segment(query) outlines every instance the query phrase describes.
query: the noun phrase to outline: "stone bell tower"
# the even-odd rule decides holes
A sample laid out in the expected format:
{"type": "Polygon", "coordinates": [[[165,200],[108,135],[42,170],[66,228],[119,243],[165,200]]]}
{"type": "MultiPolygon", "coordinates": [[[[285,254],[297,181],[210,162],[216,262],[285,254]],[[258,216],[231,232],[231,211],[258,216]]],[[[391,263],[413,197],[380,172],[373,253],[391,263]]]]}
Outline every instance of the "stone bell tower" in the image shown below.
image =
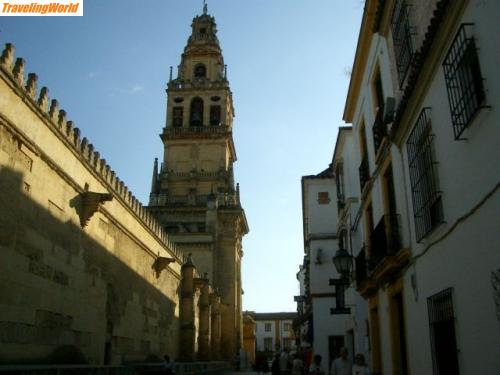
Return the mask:
{"type": "Polygon", "coordinates": [[[156,216],[170,235],[171,240],[186,253],[191,253],[198,272],[206,276],[220,298],[220,305],[216,309],[221,312],[220,331],[220,348],[211,348],[212,359],[233,359],[242,345],[242,296],[241,279],[242,237],[249,231],[244,211],[240,205],[239,186],[234,182],[233,164],[236,160],[236,153],[232,135],[234,108],[225,65],[218,39],[215,19],[208,14],[206,4],[201,15],[193,18],[191,34],[181,57],[177,78],[173,78],[171,67],[167,91],[167,112],[165,126],[160,136],[164,145],[163,162],[159,165],[155,158],[149,206],[148,210],[156,216]]]}

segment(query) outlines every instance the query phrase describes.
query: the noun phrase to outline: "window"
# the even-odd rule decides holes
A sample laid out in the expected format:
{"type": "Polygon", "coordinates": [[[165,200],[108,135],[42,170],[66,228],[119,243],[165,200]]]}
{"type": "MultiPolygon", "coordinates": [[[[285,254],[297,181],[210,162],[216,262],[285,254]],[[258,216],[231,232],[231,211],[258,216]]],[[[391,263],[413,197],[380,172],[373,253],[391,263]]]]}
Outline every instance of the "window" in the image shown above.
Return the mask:
{"type": "Polygon", "coordinates": [[[265,331],[267,332],[271,332],[271,323],[265,323],[265,331]]]}
{"type": "Polygon", "coordinates": [[[173,109],[173,113],[172,126],[175,127],[182,127],[183,123],[183,107],[174,107],[173,109]]]}
{"type": "Polygon", "coordinates": [[[430,108],[424,108],[419,116],[414,128],[411,133],[407,142],[407,148],[409,168],[414,214],[417,241],[421,241],[435,226],[443,221],[441,194],[438,188],[437,174],[435,170],[435,164],[433,148],[433,135],[431,131],[430,108]]]}
{"type": "Polygon", "coordinates": [[[473,118],[480,108],[484,108],[485,92],[474,38],[470,34],[471,24],[462,24],[443,64],[445,78],[455,139],[459,140],[466,127],[469,126],[473,118]]]}
{"type": "Polygon", "coordinates": [[[191,104],[190,119],[190,125],[193,126],[202,126],[203,124],[203,101],[201,98],[197,97],[192,100],[191,104]]]}
{"type": "Polygon", "coordinates": [[[430,329],[431,345],[433,364],[433,373],[436,375],[455,374],[459,374],[456,338],[454,322],[455,317],[452,296],[452,289],[449,288],[432,296],[427,299],[430,329]]]}
{"type": "Polygon", "coordinates": [[[289,323],[284,323],[284,324],[283,328],[284,332],[289,332],[291,328],[291,324],[289,323]]]}
{"type": "Polygon", "coordinates": [[[362,194],[365,184],[370,180],[370,174],[368,156],[366,141],[365,131],[365,127],[363,123],[360,127],[359,134],[361,159],[361,163],[359,167],[359,171],[360,189],[362,194]]]}
{"type": "Polygon", "coordinates": [[[268,337],[266,338],[264,338],[264,351],[273,351],[273,342],[272,338],[268,337]]]}
{"type": "Polygon", "coordinates": [[[378,68],[373,83],[374,96],[375,94],[374,100],[375,108],[378,112],[382,111],[383,113],[384,103],[384,96],[382,83],[381,78],[380,71],[378,68]]]}
{"type": "Polygon", "coordinates": [[[410,67],[414,53],[414,49],[412,37],[412,29],[409,20],[409,7],[405,0],[397,0],[392,17],[391,23],[395,57],[400,87],[402,87],[405,79],[410,67]]]}
{"type": "Polygon", "coordinates": [[[214,105],[210,106],[210,124],[211,126],[215,126],[220,125],[221,119],[221,107],[219,106],[212,106],[214,105]]]}
{"type": "Polygon", "coordinates": [[[290,351],[292,347],[292,339],[290,338],[284,338],[283,341],[283,350],[288,351],[290,351]]]}
{"type": "Polygon", "coordinates": [[[384,112],[385,104],[381,78],[379,69],[378,69],[373,82],[373,86],[375,109],[375,120],[372,128],[374,147],[375,153],[376,155],[379,148],[382,143],[383,138],[387,135],[387,130],[384,121],[384,112]]]}
{"type": "Polygon", "coordinates": [[[318,196],[317,201],[318,199],[318,204],[327,204],[330,202],[329,193],[327,192],[318,192],[318,196]]]}
{"type": "Polygon", "coordinates": [[[336,180],[337,194],[337,199],[343,201],[344,199],[344,193],[343,168],[343,164],[342,162],[338,162],[336,166],[335,173],[336,180]]]}
{"type": "Polygon", "coordinates": [[[206,68],[204,64],[197,64],[194,69],[194,77],[197,78],[205,78],[206,76],[206,68]]]}

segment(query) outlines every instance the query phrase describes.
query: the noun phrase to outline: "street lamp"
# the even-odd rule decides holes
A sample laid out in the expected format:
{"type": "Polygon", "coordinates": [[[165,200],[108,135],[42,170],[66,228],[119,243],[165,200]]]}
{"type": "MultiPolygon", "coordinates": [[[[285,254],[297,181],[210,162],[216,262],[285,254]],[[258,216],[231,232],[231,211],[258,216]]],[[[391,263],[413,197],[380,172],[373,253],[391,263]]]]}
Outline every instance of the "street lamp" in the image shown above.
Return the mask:
{"type": "Polygon", "coordinates": [[[335,308],[331,308],[331,314],[350,314],[350,308],[345,307],[345,288],[350,284],[349,280],[352,267],[353,260],[353,256],[348,253],[345,249],[341,247],[336,253],[332,260],[338,273],[340,274],[340,278],[336,279],[330,279],[328,284],[335,286],[336,306],[335,308]]]}
{"type": "Polygon", "coordinates": [[[353,256],[348,253],[344,248],[340,248],[336,253],[332,260],[338,273],[340,274],[342,279],[348,279],[351,271],[352,265],[353,256]]]}

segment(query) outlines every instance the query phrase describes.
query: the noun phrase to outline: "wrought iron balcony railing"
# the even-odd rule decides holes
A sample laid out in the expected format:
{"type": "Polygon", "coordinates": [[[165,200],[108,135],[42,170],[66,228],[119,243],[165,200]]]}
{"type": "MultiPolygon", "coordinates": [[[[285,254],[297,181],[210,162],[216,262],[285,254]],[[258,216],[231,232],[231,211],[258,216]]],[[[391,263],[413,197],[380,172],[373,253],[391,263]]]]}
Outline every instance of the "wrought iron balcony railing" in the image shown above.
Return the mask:
{"type": "Polygon", "coordinates": [[[359,168],[359,175],[361,192],[362,192],[365,185],[368,181],[370,177],[368,158],[366,154],[363,158],[359,168]]]}
{"type": "Polygon", "coordinates": [[[389,214],[383,216],[373,231],[370,237],[370,257],[369,262],[371,267],[375,268],[386,256],[394,255],[399,251],[401,243],[400,241],[399,222],[399,215],[395,214],[389,214]]]}
{"type": "Polygon", "coordinates": [[[355,269],[356,285],[359,286],[362,282],[368,278],[368,271],[366,254],[365,247],[363,247],[359,254],[355,258],[355,269]]]}
{"type": "Polygon", "coordinates": [[[240,201],[239,192],[237,191],[234,193],[226,193],[203,195],[168,195],[164,193],[150,195],[150,199],[149,206],[204,206],[211,200],[216,202],[219,207],[240,207],[240,201]]]}
{"type": "Polygon", "coordinates": [[[172,137],[177,136],[201,134],[207,135],[212,134],[223,134],[231,132],[231,127],[224,125],[218,126],[199,126],[177,127],[167,127],[163,128],[163,132],[162,136],[172,137]]]}

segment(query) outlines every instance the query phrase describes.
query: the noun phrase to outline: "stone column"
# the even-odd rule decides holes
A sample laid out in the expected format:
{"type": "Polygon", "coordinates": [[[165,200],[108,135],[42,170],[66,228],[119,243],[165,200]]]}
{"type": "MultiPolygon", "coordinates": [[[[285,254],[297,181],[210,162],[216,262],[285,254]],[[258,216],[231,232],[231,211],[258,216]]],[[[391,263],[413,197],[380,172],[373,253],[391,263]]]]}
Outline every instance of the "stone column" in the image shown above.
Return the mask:
{"type": "Polygon", "coordinates": [[[216,290],[215,292],[210,295],[211,303],[211,356],[212,360],[220,360],[221,358],[221,299],[216,290]]]}
{"type": "Polygon", "coordinates": [[[210,286],[205,273],[204,278],[196,279],[197,285],[201,291],[201,295],[199,301],[199,327],[198,350],[198,360],[203,361],[210,361],[210,338],[211,318],[210,314],[211,310],[210,301],[210,286]]]}
{"type": "Polygon", "coordinates": [[[237,313],[237,296],[236,267],[235,260],[237,239],[235,239],[233,233],[233,237],[224,237],[220,238],[219,243],[218,261],[220,265],[220,269],[225,271],[219,273],[217,283],[222,305],[226,308],[220,309],[221,317],[221,354],[223,360],[230,361],[234,360],[237,353],[237,342],[238,332],[237,321],[239,317],[237,313]]]}
{"type": "Polygon", "coordinates": [[[184,362],[195,361],[195,333],[196,335],[195,318],[194,294],[195,292],[194,277],[195,267],[192,261],[191,255],[190,253],[186,261],[182,266],[181,271],[182,278],[181,283],[180,310],[180,334],[179,357],[179,361],[184,362]]]}

